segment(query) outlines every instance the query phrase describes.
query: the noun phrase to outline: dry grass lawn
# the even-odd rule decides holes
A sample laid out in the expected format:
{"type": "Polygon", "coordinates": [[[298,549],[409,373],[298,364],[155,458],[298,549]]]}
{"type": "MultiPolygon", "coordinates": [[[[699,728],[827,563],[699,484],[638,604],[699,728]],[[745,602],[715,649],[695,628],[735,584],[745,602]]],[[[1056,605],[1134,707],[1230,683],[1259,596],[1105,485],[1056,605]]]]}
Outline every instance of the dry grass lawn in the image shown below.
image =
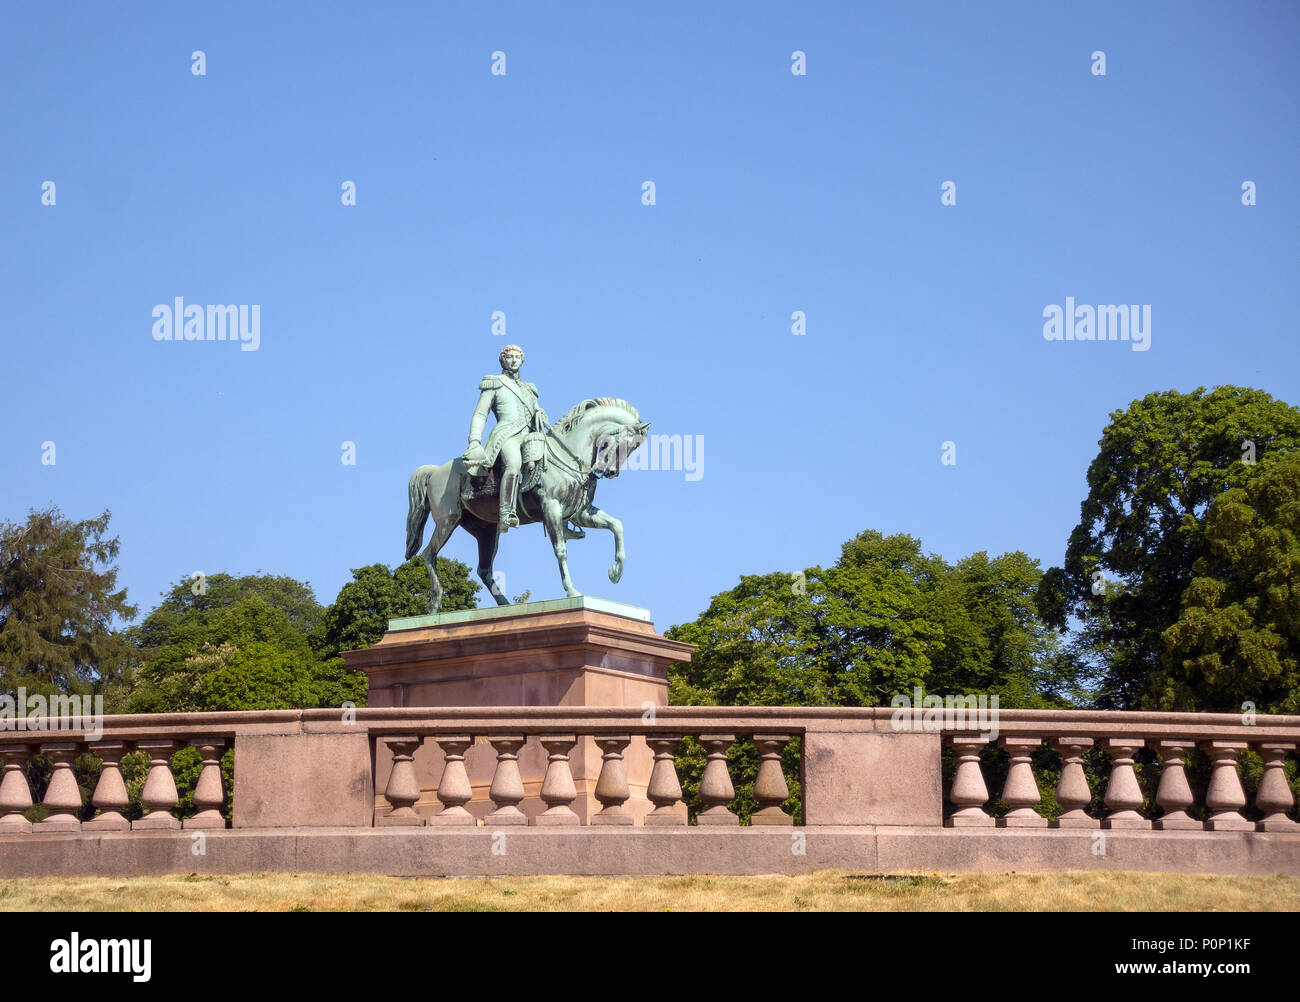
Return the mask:
{"type": "Polygon", "coordinates": [[[1059,910],[1300,911],[1300,878],[1198,876],[1138,873],[980,874],[934,874],[885,877],[830,870],[806,876],[696,876],[641,878],[543,877],[452,879],[266,874],[140,878],[49,878],[0,881],[0,911],[855,911],[1054,911],[1059,910]]]}

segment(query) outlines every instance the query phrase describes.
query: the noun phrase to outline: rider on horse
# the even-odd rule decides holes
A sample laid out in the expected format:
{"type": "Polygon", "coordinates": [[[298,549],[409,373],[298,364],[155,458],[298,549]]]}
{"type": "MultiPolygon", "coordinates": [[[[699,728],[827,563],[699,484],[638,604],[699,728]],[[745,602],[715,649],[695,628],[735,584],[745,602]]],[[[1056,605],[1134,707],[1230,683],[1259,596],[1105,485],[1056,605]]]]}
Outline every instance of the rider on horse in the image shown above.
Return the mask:
{"type": "Polygon", "coordinates": [[[538,405],[537,386],[518,378],[525,354],[518,345],[508,345],[500,352],[501,375],[486,375],[479,384],[480,397],[471,422],[468,447],[463,455],[471,475],[485,475],[491,471],[498,455],[502,457],[505,469],[499,485],[499,509],[498,532],[520,525],[516,512],[516,502],[522,462],[521,447],[525,436],[532,432],[543,432],[549,425],[545,412],[538,405]],[[488,413],[495,414],[496,422],[485,443],[481,440],[488,413]]]}

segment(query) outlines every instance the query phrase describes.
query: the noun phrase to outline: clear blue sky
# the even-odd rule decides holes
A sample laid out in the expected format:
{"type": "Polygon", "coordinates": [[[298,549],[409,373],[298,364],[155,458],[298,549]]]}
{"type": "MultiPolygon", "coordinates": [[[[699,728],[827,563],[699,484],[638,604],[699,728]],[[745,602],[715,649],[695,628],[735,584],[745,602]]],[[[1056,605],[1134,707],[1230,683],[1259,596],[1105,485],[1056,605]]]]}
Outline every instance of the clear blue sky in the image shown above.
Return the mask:
{"type": "MultiPolygon", "coordinates": [[[[1,518],[55,502],[76,519],[110,508],[122,542],[121,581],[146,612],[169,583],[193,572],[278,572],[309,581],[328,603],[356,565],[401,560],[409,472],[462,451],[480,379],[507,340],[520,344],[552,418],[587,396],[625,396],[660,433],[703,436],[704,478],[644,470],[601,485],[597,502],[627,523],[628,570],[618,587],[604,578],[613,543],[601,532],[569,548],[576,585],[590,594],[649,607],[659,628],[693,618],[741,575],[833,563],[843,542],[864,529],[910,533],[947,558],[1021,548],[1048,566],[1060,562],[1107,413],[1151,391],[1235,382],[1300,404],[1297,328],[1300,15],[1294,3],[918,4],[105,4],[88,2],[9,5],[0,46],[0,290],[5,308],[1,518]],[[154,341],[151,310],[180,296],[188,303],[261,305],[261,348],[154,341]],[[1042,310],[1070,296],[1079,304],[1151,304],[1152,346],[1044,341],[1042,310]],[[491,335],[492,311],[506,311],[509,337],[491,335]],[[345,180],[357,182],[357,206],[339,204],[345,180]],[[957,182],[957,206],[940,205],[940,186],[957,182]],[[790,334],[792,311],[806,311],[807,335],[790,334]],[[790,73],[792,51],[806,52],[807,76],[790,73]],[[1240,204],[1244,180],[1257,183],[1257,206],[1240,204]],[[957,466],[940,464],[942,442],[956,442],[957,466]],[[205,51],[207,76],[191,75],[192,51],[205,51]],[[641,205],[642,181],[656,182],[657,205],[641,205]],[[340,463],[342,441],[356,442],[356,466],[340,463]],[[506,52],[506,76],[490,74],[493,51],[506,52]],[[45,180],[56,182],[56,206],[40,204],[45,180]],[[42,466],[42,442],[56,443],[56,466],[42,466]],[[1093,51],[1106,52],[1106,76],[1091,73],[1093,51]]],[[[508,534],[498,559],[509,594],[560,595],[553,558],[538,526],[508,534]]],[[[474,541],[459,531],[443,554],[474,562],[474,541]]]]}

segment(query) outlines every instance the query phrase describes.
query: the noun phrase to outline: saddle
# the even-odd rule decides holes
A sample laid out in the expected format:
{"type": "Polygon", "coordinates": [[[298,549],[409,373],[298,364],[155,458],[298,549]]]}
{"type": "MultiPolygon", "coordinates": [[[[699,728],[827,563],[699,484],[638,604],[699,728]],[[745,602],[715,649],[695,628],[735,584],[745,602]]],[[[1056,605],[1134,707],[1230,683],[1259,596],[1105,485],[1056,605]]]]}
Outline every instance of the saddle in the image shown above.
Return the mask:
{"type": "MultiPolygon", "coordinates": [[[[522,436],[521,451],[522,466],[519,492],[520,496],[535,487],[545,466],[545,432],[530,432],[522,436]]],[[[468,475],[463,478],[461,486],[461,499],[467,501],[499,495],[499,480],[504,472],[504,460],[498,456],[491,469],[481,476],[468,475]]]]}

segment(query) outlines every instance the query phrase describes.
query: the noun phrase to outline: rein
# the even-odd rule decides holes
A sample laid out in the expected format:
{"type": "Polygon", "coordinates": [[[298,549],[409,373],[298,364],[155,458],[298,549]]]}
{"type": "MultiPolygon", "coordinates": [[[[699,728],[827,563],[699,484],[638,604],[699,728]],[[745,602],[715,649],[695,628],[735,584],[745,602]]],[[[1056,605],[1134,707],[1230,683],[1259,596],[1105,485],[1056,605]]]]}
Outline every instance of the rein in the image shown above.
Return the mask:
{"type": "Polygon", "coordinates": [[[547,429],[548,433],[547,442],[556,444],[573,460],[576,466],[569,466],[552,451],[552,455],[562,468],[572,473],[576,473],[581,483],[585,483],[588,477],[592,475],[593,465],[586,463],[569,449],[554,430],[552,426],[547,421],[547,429]]]}

